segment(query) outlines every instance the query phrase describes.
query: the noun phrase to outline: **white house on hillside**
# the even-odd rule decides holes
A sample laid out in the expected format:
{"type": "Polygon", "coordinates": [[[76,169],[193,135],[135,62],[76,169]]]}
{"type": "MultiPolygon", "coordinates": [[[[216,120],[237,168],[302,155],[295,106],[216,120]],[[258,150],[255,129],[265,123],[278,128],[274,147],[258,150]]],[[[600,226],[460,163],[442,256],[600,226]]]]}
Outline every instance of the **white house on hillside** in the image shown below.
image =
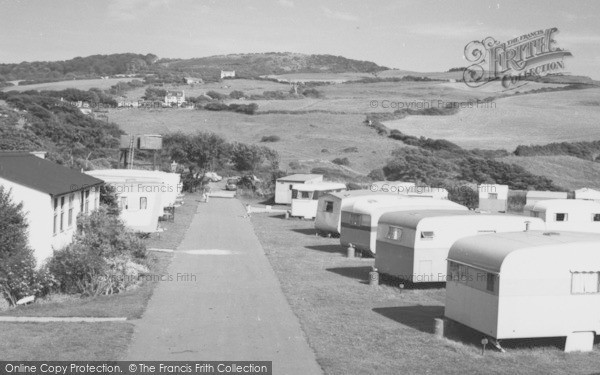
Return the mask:
{"type": "Polygon", "coordinates": [[[0,185],[11,192],[12,199],[16,202],[22,202],[28,223],[28,235],[29,245],[33,249],[39,266],[46,259],[52,255],[53,250],[57,250],[71,243],[77,227],[77,217],[79,213],[87,213],[99,207],[99,187],[104,181],[59,165],[43,158],[44,153],[11,152],[0,152],[0,185]]]}
{"type": "Polygon", "coordinates": [[[171,106],[175,105],[179,107],[180,106],[185,102],[185,95],[184,91],[167,91],[164,100],[165,105],[170,106],[171,106]]]}
{"type": "Polygon", "coordinates": [[[235,78],[236,73],[234,72],[236,71],[227,71],[221,70],[221,79],[226,78],[235,78]]]}

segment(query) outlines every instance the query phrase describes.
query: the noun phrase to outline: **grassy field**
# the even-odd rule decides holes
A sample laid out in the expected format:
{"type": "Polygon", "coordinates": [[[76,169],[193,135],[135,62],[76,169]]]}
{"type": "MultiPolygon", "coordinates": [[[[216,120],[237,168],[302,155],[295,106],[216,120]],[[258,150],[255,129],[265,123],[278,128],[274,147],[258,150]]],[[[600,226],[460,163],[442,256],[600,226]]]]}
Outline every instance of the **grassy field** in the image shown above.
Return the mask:
{"type": "Polygon", "coordinates": [[[461,110],[458,114],[451,116],[412,116],[399,120],[386,122],[387,127],[412,135],[446,139],[467,148],[504,148],[512,152],[517,145],[542,144],[565,141],[579,141],[600,139],[600,128],[598,124],[600,117],[600,88],[576,90],[514,96],[496,100],[496,108],[470,108],[461,110]]]}
{"type": "Polygon", "coordinates": [[[600,189],[600,163],[588,161],[569,156],[542,156],[522,157],[512,156],[499,159],[499,160],[516,164],[521,166],[532,173],[545,176],[553,180],[557,185],[569,190],[574,190],[585,187],[600,189]]]}
{"type": "Polygon", "coordinates": [[[132,80],[132,78],[111,78],[109,79],[99,79],[77,80],[73,80],[54,82],[37,84],[18,86],[14,86],[3,88],[3,91],[10,91],[14,90],[16,91],[39,90],[63,90],[69,88],[73,88],[81,90],[88,90],[92,88],[107,89],[119,82],[127,82],[132,80]]]}
{"type": "Polygon", "coordinates": [[[532,348],[520,342],[503,342],[507,354],[489,350],[482,357],[478,343],[482,336],[465,334],[458,339],[438,339],[433,335],[434,319],[443,315],[445,294],[443,289],[407,290],[389,286],[370,287],[366,281],[373,260],[346,259],[338,240],[314,236],[313,221],[285,220],[281,217],[256,214],[251,217],[255,230],[280,281],[283,290],[293,310],[298,317],[319,362],[326,374],[453,374],[476,373],[499,374],[589,374],[597,371],[600,366],[598,351],[582,354],[564,354],[561,347],[562,341],[537,343],[532,348]]]}
{"type": "Polygon", "coordinates": [[[277,150],[281,157],[281,169],[287,169],[289,162],[297,160],[303,161],[328,162],[337,157],[349,157],[351,169],[364,173],[382,166],[394,148],[398,146],[397,141],[378,136],[374,130],[363,125],[364,115],[354,114],[341,115],[322,113],[314,113],[290,115],[286,114],[246,115],[227,112],[218,112],[191,110],[168,110],[113,110],[109,115],[109,119],[119,124],[124,131],[135,134],[148,133],[161,133],[180,130],[186,132],[204,131],[213,132],[233,141],[262,144],[277,150]],[[260,143],[260,139],[266,135],[275,135],[280,137],[282,141],[271,143],[260,143]],[[349,147],[358,147],[359,153],[345,153],[343,150],[349,147]]]}

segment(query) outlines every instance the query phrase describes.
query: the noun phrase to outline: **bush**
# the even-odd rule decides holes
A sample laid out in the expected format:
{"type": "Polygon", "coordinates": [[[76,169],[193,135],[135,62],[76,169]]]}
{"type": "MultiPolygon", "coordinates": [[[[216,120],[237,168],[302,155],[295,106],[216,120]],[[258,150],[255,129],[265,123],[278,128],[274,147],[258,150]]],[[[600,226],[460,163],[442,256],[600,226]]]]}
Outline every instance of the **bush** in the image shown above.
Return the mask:
{"type": "Polygon", "coordinates": [[[32,250],[27,244],[27,224],[22,203],[17,204],[12,201],[10,193],[0,186],[0,293],[13,307],[18,300],[26,296],[35,295],[39,296],[45,294],[51,286],[53,280],[43,271],[36,271],[36,261],[32,250]]]}
{"type": "Polygon", "coordinates": [[[226,95],[220,93],[212,90],[206,93],[206,95],[216,100],[222,100],[226,98],[226,95]]]}
{"type": "Polygon", "coordinates": [[[350,162],[348,158],[346,157],[342,158],[336,158],[332,160],[332,163],[339,165],[348,166],[350,165],[350,162]]]}
{"type": "Polygon", "coordinates": [[[245,97],[245,94],[241,91],[237,90],[233,90],[229,95],[230,98],[235,99],[239,99],[245,97]]]}
{"type": "Polygon", "coordinates": [[[301,166],[299,162],[297,161],[293,161],[288,164],[291,169],[293,170],[297,170],[301,168],[301,166]]]}
{"type": "Polygon", "coordinates": [[[368,177],[375,181],[384,181],[385,179],[385,174],[383,170],[384,169],[378,168],[373,170],[368,174],[368,177]]]}
{"type": "Polygon", "coordinates": [[[358,147],[349,147],[342,150],[342,151],[346,153],[355,153],[359,152],[358,147]]]}
{"type": "Polygon", "coordinates": [[[302,95],[306,97],[318,98],[322,98],[323,96],[321,92],[314,88],[309,88],[302,91],[302,95]]]}
{"type": "Polygon", "coordinates": [[[262,137],[260,142],[276,142],[280,141],[280,137],[275,135],[272,135],[268,136],[264,136],[262,137]]]}
{"type": "Polygon", "coordinates": [[[137,284],[139,273],[144,270],[143,266],[136,264],[134,260],[146,257],[145,244],[133,233],[128,231],[118,217],[108,214],[105,208],[101,207],[89,215],[78,217],[78,227],[73,243],[61,250],[55,252],[48,262],[48,269],[54,277],[61,291],[67,293],[88,296],[117,293],[137,284]]]}

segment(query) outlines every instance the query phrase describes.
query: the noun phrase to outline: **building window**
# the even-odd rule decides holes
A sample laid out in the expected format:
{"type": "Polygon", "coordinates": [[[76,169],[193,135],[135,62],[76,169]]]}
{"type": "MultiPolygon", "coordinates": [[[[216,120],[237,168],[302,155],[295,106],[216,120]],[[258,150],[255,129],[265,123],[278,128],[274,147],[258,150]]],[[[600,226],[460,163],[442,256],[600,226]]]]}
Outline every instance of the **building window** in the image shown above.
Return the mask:
{"type": "Polygon", "coordinates": [[[147,197],[140,197],[140,210],[146,210],[147,208],[147,197]]]}
{"type": "Polygon", "coordinates": [[[58,217],[56,213],[54,214],[53,225],[53,234],[56,235],[58,231],[58,217]]]}
{"type": "Polygon", "coordinates": [[[127,210],[128,208],[128,201],[127,197],[120,197],[119,204],[119,208],[123,210],[127,210]]]}
{"type": "Polygon", "coordinates": [[[389,226],[387,235],[386,236],[387,239],[395,240],[397,241],[401,239],[402,235],[402,230],[400,227],[390,226],[389,226]]]}
{"type": "Polygon", "coordinates": [[[323,211],[331,213],[333,212],[333,208],[334,204],[332,201],[325,201],[325,210],[323,211]]]}
{"type": "Polygon", "coordinates": [[[71,227],[73,224],[73,220],[74,202],[74,194],[70,194],[69,198],[69,202],[68,221],[68,227],[71,227]]]}
{"type": "Polygon", "coordinates": [[[600,222],[600,214],[598,213],[596,213],[592,215],[592,221],[596,222],[600,222]]]}
{"type": "Polygon", "coordinates": [[[584,294],[599,293],[599,272],[572,272],[571,289],[571,294],[584,294]]]}
{"type": "Polygon", "coordinates": [[[359,214],[350,214],[349,221],[351,225],[355,225],[357,226],[361,225],[361,215],[359,214]]]}
{"type": "Polygon", "coordinates": [[[65,206],[65,198],[64,196],[60,198],[60,230],[61,232],[64,230],[64,226],[65,212],[64,210],[65,206]]]}
{"type": "Polygon", "coordinates": [[[488,195],[488,199],[493,200],[497,200],[498,198],[498,194],[496,193],[489,193],[488,195]]]}
{"type": "Polygon", "coordinates": [[[301,199],[310,199],[311,197],[310,192],[304,191],[302,191],[300,196],[301,199]]]}
{"type": "Polygon", "coordinates": [[[434,232],[432,231],[422,231],[421,234],[421,239],[433,239],[434,237],[434,232]]]}
{"type": "Polygon", "coordinates": [[[89,198],[90,192],[91,191],[87,190],[85,192],[85,197],[84,212],[87,214],[89,211],[89,198]]]}
{"type": "Polygon", "coordinates": [[[487,291],[495,292],[496,279],[496,275],[489,273],[487,273],[487,277],[486,286],[487,291]]]}
{"type": "Polygon", "coordinates": [[[555,221],[558,222],[563,222],[568,220],[568,214],[564,213],[556,213],[555,216],[555,221]]]}

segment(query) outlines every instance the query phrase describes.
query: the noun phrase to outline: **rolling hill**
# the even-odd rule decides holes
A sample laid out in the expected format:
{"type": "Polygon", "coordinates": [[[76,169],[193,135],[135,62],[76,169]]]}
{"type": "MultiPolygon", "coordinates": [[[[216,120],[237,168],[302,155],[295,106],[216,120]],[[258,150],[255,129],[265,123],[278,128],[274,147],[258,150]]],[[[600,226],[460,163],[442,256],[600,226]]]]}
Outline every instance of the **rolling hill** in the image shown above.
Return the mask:
{"type": "Polygon", "coordinates": [[[158,61],[158,65],[165,69],[180,71],[196,72],[205,75],[213,76],[223,70],[235,70],[237,76],[246,77],[254,77],[292,73],[373,73],[389,69],[386,67],[380,66],[372,62],[349,59],[341,56],[325,55],[311,55],[287,52],[272,52],[267,53],[233,54],[187,59],[164,59],[158,61]]]}

